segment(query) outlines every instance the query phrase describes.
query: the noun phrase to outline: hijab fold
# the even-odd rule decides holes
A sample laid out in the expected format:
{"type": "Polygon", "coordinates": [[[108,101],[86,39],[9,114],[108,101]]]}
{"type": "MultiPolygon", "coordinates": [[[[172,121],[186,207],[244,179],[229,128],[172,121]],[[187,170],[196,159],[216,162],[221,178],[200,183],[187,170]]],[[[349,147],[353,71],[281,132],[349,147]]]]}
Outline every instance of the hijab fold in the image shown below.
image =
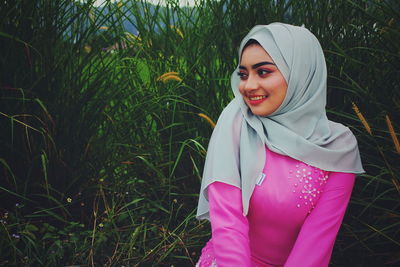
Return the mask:
{"type": "Polygon", "coordinates": [[[265,163],[265,146],[277,153],[289,156],[312,166],[328,171],[337,172],[364,173],[361,162],[356,139],[350,130],[341,124],[328,120],[325,109],[326,103],[326,85],[327,75],[325,59],[321,46],[315,36],[305,28],[281,23],[273,23],[268,25],[256,25],[242,41],[239,50],[239,62],[245,44],[251,39],[256,40],[271,57],[287,82],[288,86],[284,101],[276,111],[264,118],[253,114],[244,101],[239,91],[238,66],[231,76],[231,86],[235,97],[222,112],[211,137],[207,153],[198,205],[197,214],[197,219],[209,219],[209,210],[207,196],[207,186],[216,181],[223,182],[242,189],[243,214],[247,216],[250,198],[258,178],[261,174],[265,163]]]}

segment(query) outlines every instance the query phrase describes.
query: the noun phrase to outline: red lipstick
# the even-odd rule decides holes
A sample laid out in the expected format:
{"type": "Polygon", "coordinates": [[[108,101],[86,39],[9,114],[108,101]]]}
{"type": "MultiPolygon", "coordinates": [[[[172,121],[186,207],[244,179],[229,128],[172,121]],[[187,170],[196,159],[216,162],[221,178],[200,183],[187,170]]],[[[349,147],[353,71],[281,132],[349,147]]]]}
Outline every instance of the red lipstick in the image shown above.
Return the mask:
{"type": "Polygon", "coordinates": [[[251,96],[247,97],[248,99],[249,104],[253,105],[257,105],[261,103],[267,99],[267,96],[263,95],[253,95],[255,96],[251,96]]]}

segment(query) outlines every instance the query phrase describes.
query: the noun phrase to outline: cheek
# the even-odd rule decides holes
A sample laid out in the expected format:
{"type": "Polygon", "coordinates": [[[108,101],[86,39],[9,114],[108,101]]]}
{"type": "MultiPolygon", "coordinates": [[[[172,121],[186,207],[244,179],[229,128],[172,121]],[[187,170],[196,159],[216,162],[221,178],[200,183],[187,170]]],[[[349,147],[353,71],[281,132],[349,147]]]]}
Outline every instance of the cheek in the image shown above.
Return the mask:
{"type": "Polygon", "coordinates": [[[279,77],[274,77],[274,78],[269,80],[267,87],[274,91],[276,94],[281,96],[281,95],[285,96],[286,94],[287,85],[285,80],[279,77]]]}
{"type": "Polygon", "coordinates": [[[244,95],[244,85],[242,80],[239,84],[239,88],[238,86],[240,94],[244,95]]]}
{"type": "Polygon", "coordinates": [[[288,86],[286,81],[282,74],[279,75],[279,81],[278,79],[279,85],[280,88],[284,88],[285,93],[288,86]]]}
{"type": "Polygon", "coordinates": [[[280,84],[280,86],[282,98],[285,98],[287,92],[287,88],[288,88],[287,84],[285,80],[282,80],[280,84]]]}
{"type": "Polygon", "coordinates": [[[267,86],[272,89],[274,89],[280,87],[282,81],[281,80],[279,76],[278,75],[275,75],[271,76],[264,80],[265,86],[267,86]]]}

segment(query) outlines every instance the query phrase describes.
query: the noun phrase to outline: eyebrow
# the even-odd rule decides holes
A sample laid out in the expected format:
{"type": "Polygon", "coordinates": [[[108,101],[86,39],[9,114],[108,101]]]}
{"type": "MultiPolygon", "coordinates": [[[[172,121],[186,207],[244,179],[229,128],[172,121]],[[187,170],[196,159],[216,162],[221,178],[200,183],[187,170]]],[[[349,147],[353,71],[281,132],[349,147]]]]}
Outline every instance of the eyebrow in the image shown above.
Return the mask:
{"type": "MultiPolygon", "coordinates": [[[[277,65],[272,62],[264,61],[262,62],[257,63],[252,66],[252,69],[255,69],[263,65],[277,65]]],[[[241,65],[240,64],[239,69],[245,69],[247,68],[243,66],[241,65]]]]}

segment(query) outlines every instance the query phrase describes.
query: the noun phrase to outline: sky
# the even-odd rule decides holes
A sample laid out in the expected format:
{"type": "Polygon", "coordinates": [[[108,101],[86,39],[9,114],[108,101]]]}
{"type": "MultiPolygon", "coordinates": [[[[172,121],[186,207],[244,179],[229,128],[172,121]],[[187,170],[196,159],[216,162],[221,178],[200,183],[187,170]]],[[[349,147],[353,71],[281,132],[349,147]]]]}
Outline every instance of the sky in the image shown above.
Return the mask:
{"type": "MultiPolygon", "coordinates": [[[[178,1],[180,6],[194,6],[197,0],[175,0],[178,1]]],[[[166,0],[146,0],[146,1],[151,3],[156,4],[160,3],[160,5],[165,5],[166,0]]],[[[107,0],[96,0],[95,5],[99,6],[100,5],[106,1],[107,0]]],[[[113,1],[119,1],[117,0],[110,0],[113,1]]]]}

